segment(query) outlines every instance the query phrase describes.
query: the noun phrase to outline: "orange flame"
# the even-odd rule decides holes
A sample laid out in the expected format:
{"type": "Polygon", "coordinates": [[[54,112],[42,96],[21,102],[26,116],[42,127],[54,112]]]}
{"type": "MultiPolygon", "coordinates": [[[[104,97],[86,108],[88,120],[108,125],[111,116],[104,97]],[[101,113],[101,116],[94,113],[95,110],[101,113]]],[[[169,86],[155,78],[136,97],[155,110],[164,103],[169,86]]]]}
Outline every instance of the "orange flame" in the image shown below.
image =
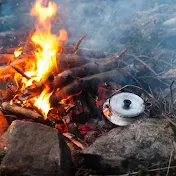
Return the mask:
{"type": "Polygon", "coordinates": [[[49,88],[47,86],[42,92],[38,98],[34,98],[35,101],[34,106],[38,108],[39,109],[41,109],[45,119],[47,118],[47,115],[50,109],[51,109],[49,103],[49,99],[52,94],[52,92],[50,93],[48,93],[49,88]]]}
{"type": "Polygon", "coordinates": [[[48,3],[48,7],[43,7],[42,4],[42,0],[38,0],[35,4],[35,5],[31,10],[31,15],[34,16],[38,17],[39,21],[42,23],[46,21],[46,20],[51,18],[55,15],[57,10],[57,6],[54,2],[50,2],[48,3]]]}
{"type": "MultiPolygon", "coordinates": [[[[42,6],[42,0],[38,0],[35,4],[33,8],[31,10],[31,15],[36,16],[38,20],[37,21],[36,29],[35,33],[31,36],[31,40],[33,43],[36,49],[35,53],[36,62],[32,62],[31,67],[31,69],[27,72],[25,72],[26,75],[32,79],[28,80],[26,78],[22,78],[22,82],[24,83],[25,87],[28,86],[32,85],[33,81],[37,81],[38,82],[42,80],[45,80],[51,73],[52,72],[56,71],[57,67],[57,63],[56,56],[60,50],[63,44],[67,39],[67,33],[64,29],[60,30],[60,34],[58,37],[51,33],[51,21],[50,23],[51,18],[53,18],[56,13],[57,9],[57,5],[53,2],[49,2],[47,7],[42,6]]],[[[48,92],[49,88],[45,86],[44,90],[42,92],[39,97],[35,97],[34,100],[34,106],[41,110],[44,117],[46,120],[48,112],[51,108],[49,101],[49,99],[52,93],[48,92]]]]}

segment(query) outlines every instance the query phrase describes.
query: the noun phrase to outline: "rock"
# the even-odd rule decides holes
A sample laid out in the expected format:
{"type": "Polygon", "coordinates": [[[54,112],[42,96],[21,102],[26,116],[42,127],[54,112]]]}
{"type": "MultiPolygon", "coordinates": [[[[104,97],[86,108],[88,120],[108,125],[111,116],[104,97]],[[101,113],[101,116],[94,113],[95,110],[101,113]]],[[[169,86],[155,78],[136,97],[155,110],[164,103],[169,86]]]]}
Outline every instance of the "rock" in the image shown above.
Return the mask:
{"type": "Polygon", "coordinates": [[[2,112],[0,110],[0,136],[7,130],[8,126],[9,126],[7,121],[2,112]]]}
{"type": "Polygon", "coordinates": [[[27,122],[16,120],[10,126],[6,133],[8,146],[7,146],[6,153],[1,163],[0,167],[0,171],[6,174],[12,174],[13,176],[17,175],[17,176],[21,175],[30,176],[63,176],[70,175],[72,170],[72,163],[71,154],[69,149],[62,135],[58,133],[56,129],[51,128],[51,127],[36,123],[31,122],[27,122]]]}
{"type": "MultiPolygon", "coordinates": [[[[118,128],[113,129],[106,134],[97,139],[92,145],[87,148],[82,152],[86,166],[87,167],[95,170],[100,173],[107,174],[121,174],[135,171],[140,164],[146,167],[157,165],[157,167],[162,166],[163,162],[168,162],[171,154],[171,150],[176,150],[176,145],[174,137],[174,133],[171,127],[168,122],[164,119],[144,119],[136,123],[121,130],[118,128]]],[[[176,155],[173,155],[172,161],[176,160],[176,155]]]]}

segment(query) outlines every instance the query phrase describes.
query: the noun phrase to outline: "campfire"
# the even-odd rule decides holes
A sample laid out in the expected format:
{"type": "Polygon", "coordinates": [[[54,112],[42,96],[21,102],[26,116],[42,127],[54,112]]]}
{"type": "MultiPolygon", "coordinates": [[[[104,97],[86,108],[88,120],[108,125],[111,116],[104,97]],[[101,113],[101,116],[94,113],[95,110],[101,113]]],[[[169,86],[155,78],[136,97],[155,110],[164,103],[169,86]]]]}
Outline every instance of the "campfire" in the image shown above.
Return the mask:
{"type": "MultiPolygon", "coordinates": [[[[52,24],[56,18],[56,14],[58,10],[56,3],[52,2],[44,3],[41,1],[36,1],[30,12],[31,16],[36,17],[36,25],[31,31],[25,43],[17,48],[8,48],[1,51],[3,59],[1,62],[8,64],[2,67],[0,71],[2,82],[8,82],[7,87],[1,89],[2,101],[2,110],[9,115],[18,116],[16,119],[26,119],[45,124],[57,128],[66,137],[72,140],[79,148],[84,149],[86,145],[87,135],[87,131],[97,131],[96,125],[93,122],[93,126],[88,123],[89,119],[85,120],[85,116],[79,119],[79,114],[88,113],[91,117],[91,114],[97,114],[100,108],[102,112],[103,105],[112,94],[121,92],[121,87],[126,84],[126,80],[131,80],[137,87],[137,91],[132,88],[131,92],[141,95],[142,85],[133,74],[134,70],[132,66],[122,59],[123,57],[128,60],[127,49],[123,49],[120,53],[111,54],[100,51],[78,48],[82,41],[86,36],[85,34],[81,37],[75,45],[67,45],[68,39],[68,35],[66,29],[60,29],[57,34],[52,34],[52,24]],[[72,134],[72,128],[78,130],[72,134]],[[77,140],[73,139],[73,134],[76,135],[77,140]],[[10,77],[10,84],[8,81],[10,77]]],[[[146,63],[136,56],[132,56],[140,63],[134,66],[137,69],[135,74],[148,71],[152,73],[156,73],[146,63]]],[[[146,99],[152,98],[149,92],[146,99]]],[[[109,129],[113,128],[112,123],[109,129]]]]}
{"type": "MultiPolygon", "coordinates": [[[[78,109],[84,105],[77,106],[73,97],[79,97],[86,92],[90,85],[94,87],[98,90],[99,85],[111,80],[115,80],[115,77],[120,77],[126,74],[123,69],[117,69],[119,64],[119,58],[126,52],[126,48],[119,54],[111,56],[107,53],[99,51],[84,49],[80,49],[79,46],[86,35],[84,34],[75,45],[70,46],[66,46],[68,39],[68,35],[66,29],[61,29],[58,31],[58,35],[52,33],[52,23],[56,18],[56,13],[58,9],[56,3],[52,2],[44,3],[41,1],[36,1],[30,12],[31,15],[36,18],[36,25],[31,31],[26,41],[23,45],[13,49],[13,48],[1,50],[3,57],[2,63],[8,64],[1,69],[1,82],[8,82],[10,77],[10,83],[8,83],[6,89],[2,88],[1,90],[2,100],[2,110],[10,116],[18,115],[17,119],[27,119],[46,124],[50,126],[55,127],[67,137],[73,141],[79,148],[84,149],[85,146],[84,141],[80,142],[72,139],[72,134],[69,134],[71,126],[78,129],[78,136],[84,139],[83,136],[90,130],[96,131],[95,127],[88,124],[80,124],[77,126],[76,121],[73,120],[73,112],[78,111],[72,109],[78,109]]],[[[84,95],[85,99],[94,99],[87,91],[87,95],[84,95]]],[[[85,110],[79,110],[78,114],[83,112],[85,110]]],[[[95,107],[96,107],[96,101],[94,101],[95,107]]]]}
{"type": "MultiPolygon", "coordinates": [[[[143,55],[136,56],[134,53],[130,54],[129,48],[122,48],[122,50],[116,53],[110,53],[91,49],[81,48],[80,46],[86,39],[86,33],[75,43],[69,41],[69,32],[58,25],[58,33],[53,31],[53,26],[58,19],[58,14],[59,8],[56,3],[51,1],[47,2],[41,0],[37,0],[30,11],[30,15],[35,19],[35,26],[31,29],[25,42],[20,42],[18,46],[14,48],[0,49],[0,62],[1,66],[0,73],[0,79],[1,83],[0,88],[1,111],[0,115],[8,121],[7,127],[16,120],[24,122],[34,122],[34,124],[44,124],[44,126],[51,127],[64,137],[72,152],[72,156],[73,160],[84,150],[95,142],[98,137],[102,136],[111,130],[117,127],[121,130],[124,126],[128,126],[137,122],[137,120],[152,117],[162,113],[161,109],[165,108],[169,115],[173,115],[173,89],[174,81],[169,84],[164,81],[167,78],[175,78],[175,69],[168,69],[164,76],[158,72],[168,64],[165,60],[160,60],[154,57],[151,63],[151,58],[143,55]],[[159,69],[155,69],[158,62],[163,65],[159,69]],[[162,96],[164,91],[167,92],[166,96],[162,96]]],[[[4,128],[0,126],[0,132],[4,128]]]]}

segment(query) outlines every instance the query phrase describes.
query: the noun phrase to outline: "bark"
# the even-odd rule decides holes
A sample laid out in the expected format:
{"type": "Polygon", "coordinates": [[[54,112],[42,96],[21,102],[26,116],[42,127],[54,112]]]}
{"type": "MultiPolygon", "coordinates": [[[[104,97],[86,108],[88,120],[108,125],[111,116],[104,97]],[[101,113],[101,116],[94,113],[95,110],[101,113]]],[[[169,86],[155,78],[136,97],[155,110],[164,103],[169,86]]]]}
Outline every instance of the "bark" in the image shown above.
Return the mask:
{"type": "Polygon", "coordinates": [[[69,70],[67,70],[59,74],[54,77],[53,86],[55,89],[58,88],[65,86],[67,84],[72,81],[77,77],[81,77],[81,78],[86,76],[93,75],[99,73],[108,71],[113,69],[118,68],[119,59],[118,55],[117,57],[110,58],[97,61],[94,61],[86,64],[80,67],[73,68],[69,70]]]}
{"type": "Polygon", "coordinates": [[[14,54],[0,54],[0,64],[3,63],[7,64],[14,60],[15,56],[14,58],[14,54]]]}
{"type": "Polygon", "coordinates": [[[2,76],[7,74],[11,74],[13,75],[15,73],[17,72],[11,67],[13,66],[21,70],[21,71],[25,71],[29,68],[28,67],[30,68],[30,63],[29,61],[33,60],[33,56],[31,55],[20,55],[19,57],[15,58],[15,60],[9,65],[5,66],[1,66],[0,69],[0,76],[2,76]]]}
{"type": "Polygon", "coordinates": [[[10,102],[3,102],[2,105],[2,109],[9,112],[19,115],[32,119],[37,120],[42,122],[45,121],[41,115],[36,112],[33,111],[33,110],[22,107],[15,105],[16,104],[11,105],[10,102]]]}
{"type": "Polygon", "coordinates": [[[119,82],[120,83],[122,82],[122,78],[127,75],[123,69],[116,69],[114,70],[97,74],[86,77],[85,78],[77,79],[72,82],[66,86],[55,92],[53,94],[50,98],[50,104],[51,102],[52,106],[56,106],[61,100],[66,99],[70,96],[78,93],[84,90],[87,90],[91,85],[91,87],[95,87],[104,82],[113,81],[119,82]]]}
{"type": "MultiPolygon", "coordinates": [[[[81,48],[77,50],[76,54],[80,56],[91,58],[97,58],[95,59],[105,58],[109,56],[110,55],[106,52],[93,50],[91,49],[90,49],[81,48]]],[[[74,54],[75,50],[74,47],[67,47],[63,48],[62,52],[64,53],[62,54],[74,54]]]]}
{"type": "Polygon", "coordinates": [[[57,55],[57,61],[58,69],[58,73],[62,72],[63,71],[74,67],[78,67],[87,63],[91,62],[91,60],[75,54],[60,54],[62,55],[57,55]]]}
{"type": "Polygon", "coordinates": [[[16,48],[5,48],[7,49],[2,49],[0,50],[0,54],[13,54],[16,48]]]}

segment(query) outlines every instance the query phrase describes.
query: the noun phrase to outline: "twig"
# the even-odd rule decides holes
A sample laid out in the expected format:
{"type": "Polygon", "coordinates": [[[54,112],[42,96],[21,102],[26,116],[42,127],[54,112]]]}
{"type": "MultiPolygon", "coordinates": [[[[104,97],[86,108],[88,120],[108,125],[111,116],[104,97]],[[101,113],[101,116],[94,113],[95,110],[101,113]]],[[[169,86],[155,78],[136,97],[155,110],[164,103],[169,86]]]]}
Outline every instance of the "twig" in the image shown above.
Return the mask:
{"type": "Polygon", "coordinates": [[[75,139],[74,140],[74,135],[73,135],[70,133],[63,133],[63,137],[64,136],[70,140],[72,142],[78,147],[83,150],[84,148],[85,150],[85,146],[80,142],[75,139]]]}
{"type": "Polygon", "coordinates": [[[142,86],[142,84],[129,72],[125,70],[124,70],[127,74],[131,76],[138,84],[141,88],[142,86]]]}
{"type": "Polygon", "coordinates": [[[169,170],[171,163],[174,150],[172,150],[171,153],[169,161],[169,163],[166,176],[168,176],[169,172],[169,170]]]}
{"type": "Polygon", "coordinates": [[[17,116],[13,115],[6,115],[5,113],[4,117],[10,117],[17,118],[17,116]]]}
{"type": "Polygon", "coordinates": [[[127,52],[127,49],[126,48],[124,49],[119,53],[118,57],[120,58],[123,54],[127,52]]]}
{"type": "Polygon", "coordinates": [[[143,61],[141,59],[134,55],[132,55],[133,57],[141,63],[147,68],[156,76],[157,76],[157,73],[150,67],[143,61]]]}
{"type": "Polygon", "coordinates": [[[73,51],[75,52],[73,53],[76,53],[79,47],[79,46],[84,38],[86,37],[86,34],[83,34],[83,35],[79,40],[75,46],[73,51]]]}
{"type": "Polygon", "coordinates": [[[21,71],[21,70],[16,67],[11,65],[12,68],[22,76],[26,78],[27,80],[31,79],[26,75],[21,71]]]}
{"type": "MultiPolygon", "coordinates": [[[[176,167],[176,166],[171,166],[169,167],[158,168],[154,169],[148,170],[148,172],[152,172],[164,170],[171,169],[175,169],[176,167]]],[[[134,173],[129,173],[129,175],[137,175],[139,173],[137,172],[132,172],[134,173]]]]}
{"type": "Polygon", "coordinates": [[[150,98],[154,98],[151,94],[144,89],[143,89],[140,87],[133,85],[127,85],[123,87],[114,92],[110,97],[111,99],[111,97],[125,88],[130,87],[136,88],[141,90],[145,92],[150,98]]]}
{"type": "Polygon", "coordinates": [[[155,57],[151,57],[153,58],[147,56],[141,55],[136,57],[141,58],[152,59],[153,61],[153,59],[159,62],[162,62],[167,65],[171,66],[173,65],[165,61],[159,59],[155,57]]]}
{"type": "Polygon", "coordinates": [[[172,88],[175,81],[173,80],[170,86],[170,90],[171,102],[171,109],[173,106],[173,89],[172,88]]]}
{"type": "Polygon", "coordinates": [[[162,116],[167,119],[170,123],[176,127],[176,123],[174,122],[164,114],[162,112],[162,116]]]}

